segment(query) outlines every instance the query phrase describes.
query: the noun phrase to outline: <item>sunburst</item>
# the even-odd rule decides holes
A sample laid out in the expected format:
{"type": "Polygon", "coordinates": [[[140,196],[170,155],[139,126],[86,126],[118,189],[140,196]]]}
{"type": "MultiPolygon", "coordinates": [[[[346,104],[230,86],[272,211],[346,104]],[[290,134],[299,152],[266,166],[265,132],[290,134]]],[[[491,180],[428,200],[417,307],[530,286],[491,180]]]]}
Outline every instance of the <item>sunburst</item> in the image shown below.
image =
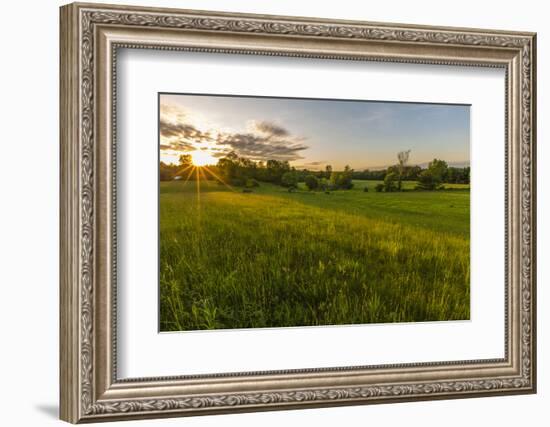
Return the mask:
{"type": "Polygon", "coordinates": [[[203,166],[215,164],[217,160],[212,154],[207,151],[203,150],[197,150],[189,153],[191,156],[192,164],[198,167],[203,167],[203,166]]]}

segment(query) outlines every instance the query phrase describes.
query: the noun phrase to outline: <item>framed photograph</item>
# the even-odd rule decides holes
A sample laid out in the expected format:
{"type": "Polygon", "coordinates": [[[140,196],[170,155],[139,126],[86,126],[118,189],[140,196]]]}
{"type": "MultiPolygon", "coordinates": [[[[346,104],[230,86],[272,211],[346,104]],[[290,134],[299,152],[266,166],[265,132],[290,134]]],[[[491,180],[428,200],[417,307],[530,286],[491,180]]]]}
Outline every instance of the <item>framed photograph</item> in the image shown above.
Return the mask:
{"type": "Polygon", "coordinates": [[[73,3],[61,8],[61,286],[60,352],[61,418],[71,423],[298,408],[529,393],[536,392],[535,124],[536,38],[534,33],[420,26],[73,3]]]}

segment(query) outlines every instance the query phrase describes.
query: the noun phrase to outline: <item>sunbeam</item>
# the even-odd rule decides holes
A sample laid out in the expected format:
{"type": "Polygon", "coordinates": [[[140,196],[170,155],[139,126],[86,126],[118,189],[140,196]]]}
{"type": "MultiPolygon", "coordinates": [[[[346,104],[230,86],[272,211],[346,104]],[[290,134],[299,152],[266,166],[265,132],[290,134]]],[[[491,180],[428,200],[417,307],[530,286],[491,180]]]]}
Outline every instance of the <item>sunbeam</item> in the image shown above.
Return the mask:
{"type": "Polygon", "coordinates": [[[202,168],[220,182],[232,191],[237,192],[232,186],[227,183],[220,177],[212,171],[207,167],[206,166],[202,168]]]}
{"type": "Polygon", "coordinates": [[[188,174],[186,180],[184,182],[184,186],[186,185],[190,178],[193,173],[193,171],[195,170],[191,169],[188,174]]]}
{"type": "Polygon", "coordinates": [[[197,195],[197,206],[200,216],[200,179],[199,172],[200,168],[199,167],[195,167],[196,177],[197,195]]]}
{"type": "Polygon", "coordinates": [[[176,172],[176,175],[179,175],[191,168],[195,166],[192,164],[187,165],[189,166],[184,167],[176,172]]]}

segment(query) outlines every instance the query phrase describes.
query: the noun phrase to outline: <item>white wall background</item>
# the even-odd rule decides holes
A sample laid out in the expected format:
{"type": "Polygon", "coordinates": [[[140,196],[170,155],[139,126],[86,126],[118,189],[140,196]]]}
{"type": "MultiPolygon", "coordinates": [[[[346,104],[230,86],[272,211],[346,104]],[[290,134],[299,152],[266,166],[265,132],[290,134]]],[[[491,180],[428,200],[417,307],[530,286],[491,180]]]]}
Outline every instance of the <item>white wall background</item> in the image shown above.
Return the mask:
{"type": "MultiPolygon", "coordinates": [[[[57,419],[58,383],[58,129],[58,8],[62,3],[56,0],[28,1],[5,3],[2,8],[1,41],[2,64],[0,68],[0,246],[0,337],[2,344],[0,352],[0,424],[10,426],[45,426],[62,424],[57,419]]],[[[539,314],[538,329],[539,373],[539,394],[533,395],[292,411],[273,412],[150,421],[127,422],[123,425],[249,426],[310,425],[397,425],[402,422],[414,426],[520,425],[539,426],[547,425],[550,402],[550,335],[550,293],[545,286],[549,279],[550,269],[545,261],[550,252],[549,223],[543,220],[550,216],[549,169],[538,168],[538,247],[539,255],[538,288],[539,314]]],[[[544,3],[533,0],[485,2],[466,0],[460,2],[414,1],[361,2],[354,0],[325,1],[287,0],[268,1],[238,0],[161,0],[132,0],[133,4],[214,10],[425,24],[538,31],[538,118],[538,154],[540,167],[550,160],[550,151],[545,143],[550,129],[542,118],[550,116],[550,94],[545,76],[550,75],[550,30],[544,3]]]]}

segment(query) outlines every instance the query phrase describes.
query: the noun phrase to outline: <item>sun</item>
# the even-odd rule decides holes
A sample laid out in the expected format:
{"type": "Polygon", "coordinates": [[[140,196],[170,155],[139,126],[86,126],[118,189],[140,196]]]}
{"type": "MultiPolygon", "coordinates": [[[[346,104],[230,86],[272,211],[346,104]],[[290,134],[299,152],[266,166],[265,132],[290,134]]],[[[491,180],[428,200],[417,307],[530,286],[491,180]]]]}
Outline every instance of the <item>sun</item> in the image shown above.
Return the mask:
{"type": "Polygon", "coordinates": [[[211,154],[206,151],[202,150],[198,150],[190,153],[192,160],[192,164],[195,166],[202,166],[211,165],[217,163],[217,161],[211,154]]]}

